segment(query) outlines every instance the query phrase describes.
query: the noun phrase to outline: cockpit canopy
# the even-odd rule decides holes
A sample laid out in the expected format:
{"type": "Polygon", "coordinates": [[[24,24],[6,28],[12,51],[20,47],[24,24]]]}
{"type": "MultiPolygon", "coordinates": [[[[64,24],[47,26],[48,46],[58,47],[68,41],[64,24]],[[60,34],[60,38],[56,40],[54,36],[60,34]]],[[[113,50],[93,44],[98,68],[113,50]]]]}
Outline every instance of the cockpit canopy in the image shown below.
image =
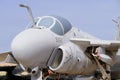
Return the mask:
{"type": "MultiPolygon", "coordinates": [[[[72,27],[72,26],[69,21],[61,17],[57,16],[44,16],[40,17],[39,16],[36,20],[35,18],[35,27],[32,26],[32,28],[34,28],[45,29],[45,28],[49,29],[55,33],[59,35],[63,35],[69,31],[72,27]]],[[[30,25],[29,24],[29,26],[30,26],[30,25]]]]}

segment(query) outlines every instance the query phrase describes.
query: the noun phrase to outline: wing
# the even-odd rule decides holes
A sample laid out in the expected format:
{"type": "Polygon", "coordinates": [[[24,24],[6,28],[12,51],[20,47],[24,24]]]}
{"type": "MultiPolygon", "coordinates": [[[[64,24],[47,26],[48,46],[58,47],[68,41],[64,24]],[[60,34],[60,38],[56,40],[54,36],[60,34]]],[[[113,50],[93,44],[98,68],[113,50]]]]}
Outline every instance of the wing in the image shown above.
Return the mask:
{"type": "Polygon", "coordinates": [[[24,66],[17,61],[12,54],[12,52],[3,52],[5,53],[0,53],[0,67],[9,67],[16,66],[12,72],[14,74],[20,73],[24,71],[25,70],[24,66]]]}
{"type": "MultiPolygon", "coordinates": [[[[86,39],[76,38],[72,38],[71,41],[79,46],[82,46],[86,48],[87,51],[87,48],[94,46],[92,47],[98,47],[99,46],[104,48],[105,50],[106,55],[105,53],[104,55],[104,50],[101,49],[100,52],[101,50],[103,54],[99,54],[99,56],[103,59],[101,59],[103,62],[110,63],[111,66],[114,62],[115,63],[116,60],[113,59],[117,52],[120,47],[120,41],[110,41],[106,40],[92,39],[86,39]]],[[[120,56],[118,56],[119,57],[120,59],[120,56]]],[[[117,62],[119,62],[118,60],[117,62]]]]}
{"type": "Polygon", "coordinates": [[[3,52],[5,53],[0,53],[0,62],[5,61],[5,60],[10,53],[11,55],[11,52],[3,52]]]}
{"type": "Polygon", "coordinates": [[[82,45],[87,47],[92,46],[101,46],[105,48],[106,50],[113,51],[117,51],[120,46],[120,41],[110,41],[106,40],[92,39],[86,39],[76,38],[72,38],[71,41],[76,44],[78,45],[82,45]]]}

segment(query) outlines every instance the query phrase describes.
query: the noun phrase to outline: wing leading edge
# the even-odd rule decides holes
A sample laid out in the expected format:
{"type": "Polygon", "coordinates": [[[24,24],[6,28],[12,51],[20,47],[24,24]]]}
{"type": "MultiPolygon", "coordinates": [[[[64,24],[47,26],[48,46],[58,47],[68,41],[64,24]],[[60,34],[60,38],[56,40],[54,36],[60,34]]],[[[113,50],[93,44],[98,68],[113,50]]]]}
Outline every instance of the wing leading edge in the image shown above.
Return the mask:
{"type": "Polygon", "coordinates": [[[5,61],[5,60],[10,53],[11,55],[11,52],[3,52],[5,53],[0,53],[0,62],[5,61]]]}
{"type": "Polygon", "coordinates": [[[118,41],[112,40],[114,41],[110,40],[112,41],[106,40],[92,39],[87,39],[75,38],[71,38],[71,40],[70,41],[78,45],[82,45],[87,47],[92,46],[99,46],[103,47],[107,50],[114,51],[118,50],[118,49],[120,46],[120,41],[118,41]]]}

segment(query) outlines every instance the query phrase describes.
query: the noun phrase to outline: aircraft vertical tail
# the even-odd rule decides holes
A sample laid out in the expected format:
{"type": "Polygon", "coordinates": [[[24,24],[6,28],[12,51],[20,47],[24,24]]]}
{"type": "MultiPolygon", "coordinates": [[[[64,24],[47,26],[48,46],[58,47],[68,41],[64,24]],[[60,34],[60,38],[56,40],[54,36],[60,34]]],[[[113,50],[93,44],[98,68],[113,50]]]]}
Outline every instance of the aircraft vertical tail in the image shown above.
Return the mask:
{"type": "MultiPolygon", "coordinates": [[[[115,40],[119,41],[120,39],[120,15],[116,20],[112,20],[114,23],[115,21],[116,27],[116,29],[115,40]]],[[[120,63],[120,47],[119,47],[117,52],[116,55],[115,60],[116,58],[116,63],[120,63]]]]}
{"type": "Polygon", "coordinates": [[[115,40],[120,40],[120,18],[119,16],[117,20],[111,20],[116,23],[116,29],[115,40]]]}

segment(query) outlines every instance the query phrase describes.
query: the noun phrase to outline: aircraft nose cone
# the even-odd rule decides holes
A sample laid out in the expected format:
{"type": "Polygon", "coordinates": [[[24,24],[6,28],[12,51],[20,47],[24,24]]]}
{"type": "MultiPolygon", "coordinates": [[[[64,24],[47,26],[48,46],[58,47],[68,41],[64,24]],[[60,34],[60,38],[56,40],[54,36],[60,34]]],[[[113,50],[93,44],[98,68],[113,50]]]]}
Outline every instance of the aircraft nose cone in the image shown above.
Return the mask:
{"type": "Polygon", "coordinates": [[[15,58],[22,64],[27,67],[31,67],[38,66],[43,67],[45,66],[48,59],[52,51],[55,46],[55,41],[53,40],[55,40],[51,34],[46,30],[33,29],[30,29],[26,30],[17,35],[13,40],[11,46],[12,52],[15,58]]]}

